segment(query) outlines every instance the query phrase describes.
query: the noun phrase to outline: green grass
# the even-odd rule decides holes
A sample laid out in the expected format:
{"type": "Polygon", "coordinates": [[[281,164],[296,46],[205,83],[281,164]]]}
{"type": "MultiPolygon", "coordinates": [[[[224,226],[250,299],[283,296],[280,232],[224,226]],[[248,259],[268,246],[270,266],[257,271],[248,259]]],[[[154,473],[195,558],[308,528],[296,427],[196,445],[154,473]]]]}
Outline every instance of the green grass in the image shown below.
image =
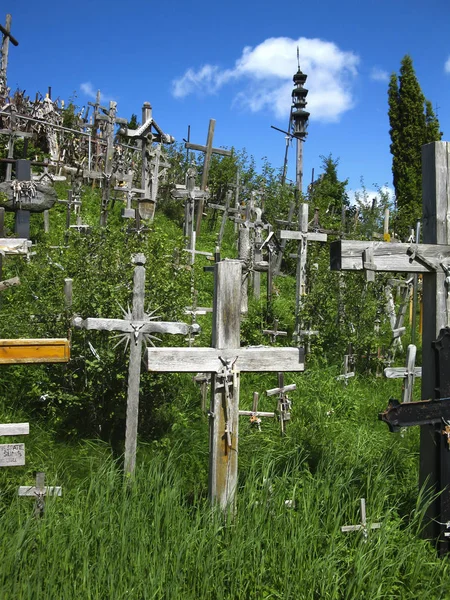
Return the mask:
{"type": "MultiPolygon", "coordinates": [[[[140,446],[136,477],[124,485],[122,472],[106,444],[90,442],[69,445],[55,442],[52,432],[32,424],[27,450],[27,468],[2,469],[0,592],[1,599],[164,599],[259,599],[447,598],[448,560],[438,559],[432,546],[420,538],[422,509],[417,499],[417,433],[409,430],[404,437],[391,434],[376,417],[399,382],[357,378],[346,387],[336,382],[334,370],[311,370],[295,377],[299,390],[294,396],[293,419],[285,438],[279,438],[276,422],[264,421],[262,433],[252,430],[244,418],[240,425],[240,464],[236,514],[221,515],[206,500],[207,421],[193,411],[193,422],[181,424],[166,439],[140,446]],[[63,486],[63,498],[48,499],[43,520],[33,518],[33,500],[16,497],[17,485],[32,483],[32,470],[47,471],[48,481],[63,486]],[[368,520],[382,522],[382,529],[370,533],[366,544],[361,533],[340,533],[341,525],[359,522],[359,497],[366,497],[368,520]],[[294,500],[294,508],[286,508],[285,500],[294,500]]],[[[266,386],[271,381],[250,376],[242,388],[243,404],[254,388],[266,386]]],[[[3,412],[2,421],[14,419],[14,414],[3,412]]],[[[272,400],[264,399],[266,409],[272,400]]]]}

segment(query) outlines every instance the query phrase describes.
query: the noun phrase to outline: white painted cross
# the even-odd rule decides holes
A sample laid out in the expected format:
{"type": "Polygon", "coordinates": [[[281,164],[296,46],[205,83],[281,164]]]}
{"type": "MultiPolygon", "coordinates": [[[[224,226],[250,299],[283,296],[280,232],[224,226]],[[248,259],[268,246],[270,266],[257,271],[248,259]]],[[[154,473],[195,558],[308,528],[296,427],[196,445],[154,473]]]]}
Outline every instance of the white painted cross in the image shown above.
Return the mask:
{"type": "Polygon", "coordinates": [[[240,372],[266,372],[293,371],[298,372],[304,370],[304,352],[301,348],[248,347],[240,348],[240,325],[241,317],[240,308],[242,279],[242,263],[237,260],[225,260],[214,264],[215,276],[212,348],[147,348],[145,361],[150,372],[212,372],[212,386],[210,416],[210,451],[209,494],[211,501],[216,502],[224,509],[233,502],[237,485],[239,392],[240,372]]]}
{"type": "Polygon", "coordinates": [[[403,378],[402,395],[402,402],[411,402],[415,379],[422,376],[422,367],[415,367],[416,351],[416,346],[411,343],[408,347],[406,357],[406,368],[393,368],[389,367],[384,370],[384,374],[386,378],[403,378]]]}
{"type": "Polygon", "coordinates": [[[366,511],[366,506],[365,499],[361,497],[360,501],[361,523],[356,525],[341,526],[341,532],[345,532],[362,531],[363,533],[364,540],[366,543],[368,536],[368,530],[378,529],[381,527],[381,523],[372,523],[369,525],[367,524],[366,511]]]}
{"type": "MultiPolygon", "coordinates": [[[[186,335],[193,328],[184,323],[155,321],[152,313],[146,313],[144,308],[145,294],[145,266],[146,259],[143,254],[135,254],[131,260],[135,263],[133,293],[132,312],[123,310],[125,316],[121,319],[89,318],[84,319],[77,317],[72,320],[75,327],[91,330],[120,332],[121,336],[120,340],[125,342],[126,347],[130,344],[127,403],[125,451],[125,471],[132,474],[135,468],[138,420],[140,373],[143,343],[147,342],[151,343],[157,333],[180,334],[186,335]]],[[[196,326],[196,330],[200,329],[196,326]]]]}
{"type": "Polygon", "coordinates": [[[53,496],[62,497],[62,488],[59,486],[45,486],[45,473],[41,472],[36,472],[36,482],[35,486],[20,486],[18,492],[18,497],[31,497],[35,498],[35,517],[43,517],[45,505],[44,500],[45,496],[53,496]]]}

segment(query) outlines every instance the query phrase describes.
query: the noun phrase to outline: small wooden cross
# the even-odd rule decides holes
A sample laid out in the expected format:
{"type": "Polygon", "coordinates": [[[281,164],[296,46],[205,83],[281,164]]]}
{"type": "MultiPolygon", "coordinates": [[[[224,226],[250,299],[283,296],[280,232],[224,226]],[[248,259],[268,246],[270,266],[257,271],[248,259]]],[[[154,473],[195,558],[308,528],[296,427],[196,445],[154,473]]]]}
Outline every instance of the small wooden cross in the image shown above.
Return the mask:
{"type": "Polygon", "coordinates": [[[66,205],[66,218],[65,231],[64,242],[67,246],[69,235],[72,208],[77,206],[81,206],[81,201],[77,200],[73,198],[73,192],[70,188],[68,191],[68,200],[58,200],[59,203],[66,205]]]}
{"type": "MultiPolygon", "coordinates": [[[[17,443],[13,444],[0,444],[0,467],[15,466],[21,466],[25,465],[25,444],[21,443],[17,443]]],[[[8,424],[0,424],[0,437],[6,436],[27,435],[29,434],[29,423],[10,423],[8,424]]]]}
{"type": "Polygon", "coordinates": [[[277,414],[274,412],[266,412],[258,411],[259,393],[254,391],[253,396],[253,403],[251,411],[245,410],[239,410],[239,416],[250,416],[250,423],[252,426],[256,426],[259,431],[261,431],[261,417],[270,417],[274,418],[277,414]]]}
{"type": "Polygon", "coordinates": [[[348,379],[355,376],[354,368],[354,364],[352,355],[346,354],[344,357],[343,370],[344,372],[335,379],[339,380],[343,380],[345,384],[348,385],[348,379]]]}
{"type": "Polygon", "coordinates": [[[41,472],[36,472],[36,482],[35,486],[20,486],[18,492],[18,497],[31,497],[35,498],[35,517],[43,517],[44,513],[45,505],[44,497],[48,496],[53,496],[62,497],[62,488],[59,486],[45,486],[45,473],[41,472]]]}
{"type": "Polygon", "coordinates": [[[369,525],[367,524],[366,511],[366,506],[365,499],[361,497],[360,501],[361,523],[356,525],[341,526],[341,532],[345,532],[362,531],[363,533],[364,541],[367,542],[368,534],[368,530],[378,529],[381,527],[381,523],[372,523],[369,525]]]}
{"type": "Polygon", "coordinates": [[[274,319],[274,323],[273,328],[272,330],[263,330],[263,334],[265,335],[269,335],[270,337],[270,342],[272,343],[276,343],[276,338],[279,336],[286,337],[288,332],[284,331],[279,331],[278,329],[279,321],[278,319],[274,319]]]}
{"type": "Polygon", "coordinates": [[[278,387],[266,391],[267,396],[278,395],[278,405],[277,410],[279,415],[281,434],[285,435],[285,423],[290,420],[291,416],[290,412],[291,402],[287,396],[287,392],[296,390],[296,384],[284,385],[284,372],[278,372],[278,387]]]}

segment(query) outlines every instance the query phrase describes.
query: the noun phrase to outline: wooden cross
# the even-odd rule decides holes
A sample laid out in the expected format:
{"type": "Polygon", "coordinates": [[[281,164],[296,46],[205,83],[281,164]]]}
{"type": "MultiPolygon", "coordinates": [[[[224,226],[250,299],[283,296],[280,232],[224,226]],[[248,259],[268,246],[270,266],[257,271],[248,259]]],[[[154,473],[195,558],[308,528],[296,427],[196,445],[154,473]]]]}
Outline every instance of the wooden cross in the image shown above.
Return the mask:
{"type": "MultiPolygon", "coordinates": [[[[151,343],[157,333],[180,334],[186,335],[192,328],[185,323],[156,321],[152,313],[146,313],[144,308],[145,296],[145,266],[146,259],[143,254],[135,254],[132,258],[132,262],[136,265],[134,270],[132,312],[123,310],[124,315],[122,319],[94,318],[83,319],[77,316],[73,320],[73,326],[87,330],[108,331],[119,332],[120,340],[124,342],[126,347],[130,344],[127,402],[125,452],[125,472],[132,474],[135,469],[137,438],[139,401],[140,371],[142,356],[142,346],[145,341],[151,343]]],[[[194,329],[199,330],[198,326],[194,329]]]]}
{"type": "Polygon", "coordinates": [[[185,204],[184,235],[186,238],[188,248],[192,248],[192,239],[195,233],[194,226],[195,200],[205,199],[209,199],[209,192],[202,190],[194,185],[197,172],[195,165],[192,165],[187,169],[185,185],[176,185],[174,189],[172,189],[171,194],[172,198],[177,199],[183,199],[185,204]]]}
{"type": "Polygon", "coordinates": [[[405,368],[396,368],[389,367],[384,370],[384,374],[386,378],[403,378],[402,395],[402,402],[412,402],[412,397],[415,378],[422,376],[422,367],[415,367],[416,351],[416,345],[410,344],[407,349],[406,358],[406,364],[405,368]]]}
{"type": "Polygon", "coordinates": [[[348,386],[348,379],[355,376],[353,360],[352,362],[352,356],[348,354],[347,353],[344,357],[343,370],[344,372],[335,379],[339,380],[343,380],[346,386],[347,384],[348,386]]]}
{"type": "MultiPolygon", "coordinates": [[[[21,466],[25,465],[25,445],[22,443],[17,443],[13,444],[0,444],[0,467],[17,466],[21,466]]],[[[6,436],[29,435],[29,423],[11,423],[9,424],[0,424],[0,437],[6,436]]]]}
{"type": "MultiPolygon", "coordinates": [[[[444,524],[450,522],[450,454],[448,450],[447,438],[442,429],[442,419],[450,418],[444,402],[435,398],[450,398],[450,384],[448,363],[443,360],[445,353],[436,350],[446,347],[444,343],[446,327],[450,324],[450,284],[447,273],[450,262],[450,197],[448,193],[450,186],[450,173],[448,169],[450,154],[450,142],[433,142],[422,147],[423,217],[423,244],[410,244],[343,240],[331,243],[330,256],[331,269],[364,270],[362,254],[367,247],[373,248],[373,260],[377,271],[416,273],[422,273],[424,310],[422,345],[422,398],[431,398],[432,405],[424,405],[427,411],[430,406],[440,416],[437,422],[422,419],[420,403],[411,402],[400,405],[402,411],[410,411],[412,418],[410,425],[421,425],[419,485],[424,487],[434,496],[426,512],[427,524],[424,530],[425,537],[439,541],[439,552],[444,553],[450,551],[450,539],[444,536],[446,529],[444,524]]],[[[446,354],[446,360],[450,360],[450,354],[446,354]]]]}
{"type": "Polygon", "coordinates": [[[6,94],[7,86],[7,68],[8,64],[9,42],[10,42],[17,47],[19,43],[11,34],[11,15],[7,13],[6,18],[5,26],[0,25],[0,30],[3,36],[2,43],[1,56],[0,79],[0,93],[6,94]]]}
{"type": "MultiPolygon", "coordinates": [[[[201,186],[201,191],[206,191],[212,154],[217,154],[223,156],[231,156],[232,152],[231,151],[218,148],[213,148],[213,142],[216,119],[211,119],[210,118],[206,146],[190,143],[192,142],[186,142],[184,147],[188,150],[194,150],[202,152],[205,154],[203,166],[201,186]]],[[[200,232],[201,224],[203,213],[204,200],[200,198],[197,216],[196,229],[198,235],[200,232]]]]}
{"type": "Polygon", "coordinates": [[[225,231],[225,228],[228,217],[232,209],[230,208],[232,196],[232,190],[228,190],[225,195],[225,204],[221,205],[213,203],[208,203],[208,207],[216,211],[220,211],[223,213],[219,232],[217,240],[217,244],[220,249],[225,231]]]}
{"type": "Polygon", "coordinates": [[[365,499],[361,497],[360,502],[361,523],[356,525],[341,526],[341,532],[347,532],[362,531],[365,543],[367,541],[368,535],[369,530],[379,529],[381,527],[381,523],[372,523],[369,525],[367,524],[366,511],[366,506],[365,499]]]}
{"type": "Polygon", "coordinates": [[[306,273],[307,245],[308,241],[316,241],[323,242],[327,241],[327,233],[308,232],[308,204],[301,203],[299,213],[299,231],[294,231],[280,230],[280,239],[299,240],[299,246],[297,256],[296,287],[295,325],[294,335],[296,340],[300,340],[300,317],[301,299],[306,293],[306,273]]]}
{"type": "Polygon", "coordinates": [[[270,417],[274,418],[277,414],[274,412],[268,412],[258,411],[259,393],[254,391],[253,396],[253,403],[251,411],[245,410],[239,410],[239,416],[250,416],[250,423],[252,426],[256,426],[259,431],[261,431],[261,417],[270,417]]]}
{"type": "Polygon", "coordinates": [[[405,332],[406,329],[403,325],[405,315],[410,293],[410,287],[414,279],[411,278],[407,280],[395,279],[389,279],[385,289],[386,303],[387,311],[391,327],[392,335],[392,353],[394,357],[397,349],[402,349],[401,337],[405,332]],[[398,314],[396,314],[395,305],[392,291],[394,287],[400,290],[400,305],[398,314]]]}
{"type": "Polygon", "coordinates": [[[240,308],[242,281],[242,263],[237,260],[224,260],[215,264],[215,275],[212,348],[147,348],[145,361],[150,372],[212,372],[212,386],[210,416],[210,451],[209,494],[211,501],[217,502],[224,510],[234,501],[237,482],[239,395],[240,372],[293,371],[304,371],[303,350],[298,348],[253,347],[240,348],[240,325],[241,317],[240,308]]]}
{"type": "Polygon", "coordinates": [[[59,203],[66,205],[66,219],[65,230],[64,243],[67,245],[69,237],[69,232],[71,225],[70,226],[72,208],[76,206],[81,206],[81,201],[77,200],[73,198],[73,192],[70,188],[68,191],[68,200],[58,200],[59,203]]]}
{"type": "Polygon", "coordinates": [[[265,335],[269,335],[270,337],[270,342],[272,343],[276,343],[276,338],[279,336],[286,337],[288,332],[284,331],[279,331],[278,328],[279,321],[278,319],[274,319],[274,323],[273,328],[272,330],[263,330],[263,334],[265,335]]]}
{"type": "MultiPolygon", "coordinates": [[[[281,270],[283,256],[288,239],[289,238],[285,238],[281,239],[279,252],[277,258],[275,265],[274,272],[274,276],[278,276],[281,270]]],[[[293,218],[294,214],[295,206],[294,202],[291,202],[289,207],[288,220],[276,220],[277,225],[279,225],[287,227],[289,231],[293,224],[293,218]]]]}
{"type": "Polygon", "coordinates": [[[35,517],[42,517],[44,514],[45,505],[44,498],[47,496],[53,496],[62,497],[62,488],[59,486],[45,486],[45,473],[39,471],[36,475],[36,482],[35,486],[20,486],[18,492],[18,497],[31,497],[35,498],[35,517]]]}
{"type": "Polygon", "coordinates": [[[278,387],[266,391],[267,396],[278,395],[278,405],[277,409],[280,422],[281,434],[285,435],[285,423],[290,420],[291,416],[290,412],[291,402],[287,395],[288,392],[296,390],[296,384],[284,385],[284,372],[278,372],[278,387]]]}

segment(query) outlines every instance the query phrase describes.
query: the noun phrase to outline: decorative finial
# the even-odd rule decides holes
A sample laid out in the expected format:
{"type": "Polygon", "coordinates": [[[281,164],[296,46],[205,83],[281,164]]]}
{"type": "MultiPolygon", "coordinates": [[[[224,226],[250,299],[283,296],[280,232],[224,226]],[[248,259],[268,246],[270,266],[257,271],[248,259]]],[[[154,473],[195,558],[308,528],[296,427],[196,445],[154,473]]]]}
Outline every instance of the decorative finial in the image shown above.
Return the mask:
{"type": "Polygon", "coordinates": [[[298,69],[300,72],[300,67],[299,52],[299,47],[297,44],[297,57],[298,69]]]}

